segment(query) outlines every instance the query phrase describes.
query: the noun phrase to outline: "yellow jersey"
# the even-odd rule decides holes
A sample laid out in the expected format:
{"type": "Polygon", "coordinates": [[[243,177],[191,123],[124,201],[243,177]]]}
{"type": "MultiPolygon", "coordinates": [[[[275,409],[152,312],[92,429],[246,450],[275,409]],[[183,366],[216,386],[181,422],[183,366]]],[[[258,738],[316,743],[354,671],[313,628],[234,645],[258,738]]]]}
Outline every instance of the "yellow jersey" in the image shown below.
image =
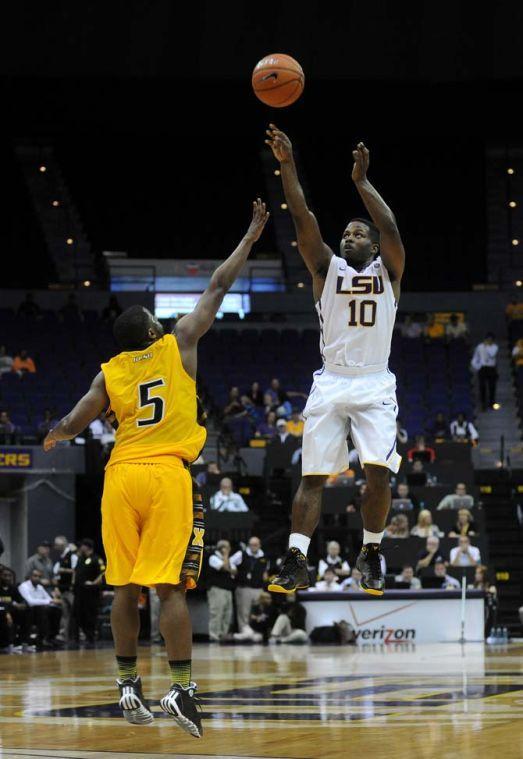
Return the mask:
{"type": "Polygon", "coordinates": [[[110,403],[119,425],[116,434],[116,440],[108,466],[116,463],[132,461],[154,461],[163,456],[176,456],[188,462],[195,460],[203,447],[206,437],[206,429],[197,423],[197,401],[195,380],[188,375],[183,366],[176,339],[173,334],[167,334],[144,350],[122,352],[101,366],[110,403]]]}

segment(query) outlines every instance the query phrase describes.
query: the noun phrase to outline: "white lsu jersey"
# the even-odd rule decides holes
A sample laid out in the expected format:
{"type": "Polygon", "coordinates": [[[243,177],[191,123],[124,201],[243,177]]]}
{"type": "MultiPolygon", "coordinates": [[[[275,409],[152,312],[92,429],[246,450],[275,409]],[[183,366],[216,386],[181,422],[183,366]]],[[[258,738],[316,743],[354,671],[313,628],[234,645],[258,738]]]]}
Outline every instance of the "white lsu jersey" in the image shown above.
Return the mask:
{"type": "Polygon", "coordinates": [[[316,305],[320,323],[320,350],[326,370],[350,376],[383,371],[387,368],[397,307],[389,274],[380,257],[371,262],[364,270],[358,271],[350,266],[345,259],[332,255],[322,294],[316,305]]]}

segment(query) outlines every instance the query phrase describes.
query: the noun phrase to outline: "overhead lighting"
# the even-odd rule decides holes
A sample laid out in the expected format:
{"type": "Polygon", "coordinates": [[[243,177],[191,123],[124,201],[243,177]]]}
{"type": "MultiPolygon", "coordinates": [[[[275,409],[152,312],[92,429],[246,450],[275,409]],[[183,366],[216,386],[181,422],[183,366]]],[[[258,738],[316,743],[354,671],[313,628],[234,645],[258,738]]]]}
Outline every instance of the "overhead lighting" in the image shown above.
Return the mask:
{"type": "Polygon", "coordinates": [[[297,247],[298,244],[297,241],[293,240],[291,243],[292,248],[293,247],[297,247]]]}
{"type": "Polygon", "coordinates": [[[516,201],[511,201],[510,200],[509,205],[511,208],[515,208],[517,205],[516,201]]]}
{"type": "Polygon", "coordinates": [[[304,288],[304,286],[305,286],[303,282],[298,282],[297,285],[298,288],[304,288]]]}
{"type": "Polygon", "coordinates": [[[287,210],[288,206],[286,203],[282,203],[281,205],[281,209],[283,210],[287,210]]]}
{"type": "Polygon", "coordinates": [[[73,238],[67,238],[66,242],[68,245],[72,245],[74,241],[73,238]]]}
{"type": "Polygon", "coordinates": [[[58,200],[53,200],[52,202],[52,206],[54,207],[58,207],[60,204],[58,200]]]}
{"type": "Polygon", "coordinates": [[[501,404],[500,404],[496,402],[496,403],[493,404],[492,407],[494,410],[499,410],[501,408],[501,404]]]}
{"type": "Polygon", "coordinates": [[[521,280],[516,280],[515,283],[516,287],[521,287],[523,285],[523,281],[521,280]]]}
{"type": "Polygon", "coordinates": [[[39,167],[39,171],[42,173],[45,173],[47,169],[48,168],[44,165],[40,165],[39,167]]]}
{"type": "Polygon", "coordinates": [[[280,176],[281,173],[279,169],[275,169],[277,170],[274,170],[274,175],[276,176],[280,176]]]}
{"type": "Polygon", "coordinates": [[[84,287],[88,287],[92,284],[91,283],[89,280],[85,280],[83,283],[84,287]]]}
{"type": "Polygon", "coordinates": [[[508,167],[507,172],[509,175],[513,175],[515,172],[513,168],[509,168],[508,167]]]}
{"type": "Polygon", "coordinates": [[[515,246],[519,245],[519,239],[515,238],[512,241],[512,245],[515,246]]]}

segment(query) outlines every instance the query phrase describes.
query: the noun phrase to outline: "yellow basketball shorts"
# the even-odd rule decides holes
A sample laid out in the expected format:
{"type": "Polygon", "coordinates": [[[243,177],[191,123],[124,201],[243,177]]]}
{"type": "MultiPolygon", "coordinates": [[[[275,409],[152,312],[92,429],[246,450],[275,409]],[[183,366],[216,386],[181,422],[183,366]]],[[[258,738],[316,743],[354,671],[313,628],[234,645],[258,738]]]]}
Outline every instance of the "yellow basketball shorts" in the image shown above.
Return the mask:
{"type": "Polygon", "coordinates": [[[120,463],[109,466],[106,470],[102,503],[102,537],[107,560],[106,579],[108,584],[119,586],[131,583],[146,586],[161,584],[178,584],[186,552],[193,533],[193,505],[191,476],[180,460],[174,458],[164,463],[120,463]]]}

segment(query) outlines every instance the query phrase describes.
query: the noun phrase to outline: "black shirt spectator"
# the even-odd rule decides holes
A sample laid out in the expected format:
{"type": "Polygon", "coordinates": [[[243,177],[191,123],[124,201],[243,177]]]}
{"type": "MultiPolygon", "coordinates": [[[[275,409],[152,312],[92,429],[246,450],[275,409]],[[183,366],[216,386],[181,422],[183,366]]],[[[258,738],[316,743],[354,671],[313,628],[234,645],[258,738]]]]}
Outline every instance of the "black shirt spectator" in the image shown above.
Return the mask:
{"type": "Polygon", "coordinates": [[[404,483],[398,483],[395,490],[392,494],[392,500],[393,500],[391,508],[398,511],[404,511],[417,510],[419,507],[419,501],[416,495],[412,493],[408,484],[404,483]],[[394,505],[395,500],[406,502],[405,503],[394,505]],[[412,505],[412,509],[409,509],[407,503],[409,500],[412,505]]]}
{"type": "Polygon", "coordinates": [[[261,390],[259,382],[254,381],[252,384],[249,393],[247,394],[249,398],[254,405],[261,408],[264,404],[263,394],[261,390]]]}
{"type": "Polygon", "coordinates": [[[229,392],[229,399],[227,404],[223,410],[223,416],[225,417],[234,416],[243,413],[244,409],[240,399],[240,392],[238,387],[232,386],[229,392]]]}
{"type": "Polygon", "coordinates": [[[84,319],[83,315],[81,311],[75,294],[71,293],[68,298],[66,302],[62,307],[59,312],[61,316],[64,320],[71,321],[83,321],[84,319]]]}
{"type": "Polygon", "coordinates": [[[439,538],[435,536],[427,537],[425,549],[418,553],[417,557],[416,572],[417,572],[428,567],[433,567],[437,560],[443,560],[439,552],[440,544],[439,538]]]}
{"type": "Polygon", "coordinates": [[[112,295],[109,299],[108,305],[103,309],[102,314],[102,319],[106,321],[113,321],[122,313],[122,309],[120,306],[116,296],[112,295]]]}
{"type": "Polygon", "coordinates": [[[10,419],[7,411],[0,411],[0,444],[13,445],[17,443],[18,439],[18,432],[17,428],[10,419]]]}
{"type": "Polygon", "coordinates": [[[32,293],[27,293],[24,301],[20,305],[18,309],[18,316],[25,318],[33,318],[35,319],[39,317],[41,313],[41,309],[35,301],[32,293]]]}
{"type": "Polygon", "coordinates": [[[449,426],[447,420],[442,412],[438,412],[432,423],[429,428],[429,431],[433,439],[447,439],[449,436],[449,426]]]}
{"type": "Polygon", "coordinates": [[[55,426],[56,420],[54,415],[50,409],[45,409],[42,421],[38,424],[37,429],[38,437],[39,441],[42,441],[53,427],[55,426]]]}
{"type": "Polygon", "coordinates": [[[88,645],[94,644],[100,594],[100,587],[105,569],[104,561],[94,553],[94,542],[87,538],[80,542],[78,551],[79,555],[78,562],[74,574],[74,615],[79,629],[83,630],[88,645]]]}

